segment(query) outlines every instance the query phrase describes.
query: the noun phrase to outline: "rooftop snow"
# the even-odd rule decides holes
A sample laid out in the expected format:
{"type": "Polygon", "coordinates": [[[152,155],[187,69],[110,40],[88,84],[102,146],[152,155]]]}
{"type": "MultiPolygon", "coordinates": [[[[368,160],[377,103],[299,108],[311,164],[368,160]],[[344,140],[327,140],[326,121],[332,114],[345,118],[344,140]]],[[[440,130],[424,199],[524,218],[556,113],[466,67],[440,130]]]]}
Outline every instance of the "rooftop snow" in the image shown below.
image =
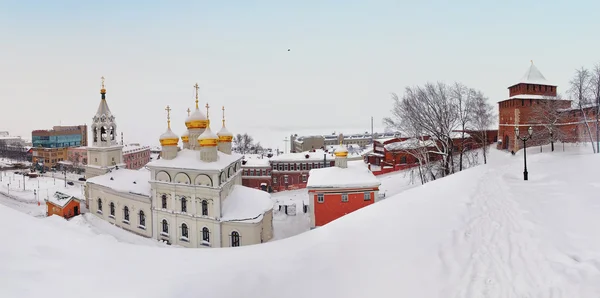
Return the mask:
{"type": "Polygon", "coordinates": [[[372,187],[378,187],[381,183],[371,171],[361,162],[361,164],[357,163],[348,163],[348,168],[333,167],[317,169],[313,169],[309,172],[309,176],[307,184],[307,188],[349,188],[372,187]]]}
{"type": "Polygon", "coordinates": [[[255,223],[260,221],[264,213],[273,209],[273,202],[269,193],[260,190],[238,185],[234,185],[232,191],[223,202],[222,207],[222,215],[221,220],[222,222],[237,221],[248,223],[255,223]]]}
{"type": "Polygon", "coordinates": [[[508,98],[508,100],[513,99],[559,99],[555,97],[554,96],[540,95],[534,95],[520,94],[518,95],[512,96],[508,98]]]}
{"type": "Polygon", "coordinates": [[[137,194],[149,197],[151,196],[151,187],[149,183],[151,176],[150,170],[133,170],[121,168],[108,173],[91,178],[87,180],[87,183],[91,183],[104,186],[111,189],[124,193],[130,193],[137,194]]]}
{"type": "Polygon", "coordinates": [[[522,84],[520,83],[529,84],[537,84],[541,85],[556,86],[552,84],[542,75],[542,74],[536,66],[532,62],[530,66],[524,75],[521,79],[517,84],[522,84]]]}
{"type": "Polygon", "coordinates": [[[217,161],[213,162],[205,162],[200,159],[200,151],[198,150],[183,149],[177,153],[177,155],[173,160],[161,159],[154,160],[147,164],[148,167],[155,167],[174,168],[196,170],[221,170],[241,159],[243,157],[236,153],[232,153],[231,155],[218,151],[217,161]]]}
{"type": "Polygon", "coordinates": [[[79,199],[75,197],[70,194],[68,194],[56,191],[53,195],[47,198],[47,201],[51,202],[53,204],[62,208],[63,207],[69,202],[73,199],[80,201],[79,199]]]}
{"type": "Polygon", "coordinates": [[[431,147],[435,146],[435,142],[432,140],[425,140],[425,141],[414,138],[412,138],[404,141],[396,142],[385,145],[384,148],[389,151],[409,150],[414,149],[426,147],[431,147]]]}
{"type": "Polygon", "coordinates": [[[308,152],[310,151],[298,153],[286,153],[278,156],[274,156],[270,159],[273,161],[280,162],[298,162],[307,161],[305,162],[312,161],[310,162],[317,161],[324,161],[324,153],[328,161],[329,160],[334,160],[334,155],[333,157],[331,153],[327,153],[320,149],[313,152],[308,152]],[[306,157],[308,154],[308,158],[306,157]]]}
{"type": "Polygon", "coordinates": [[[263,158],[249,158],[246,156],[245,160],[244,158],[245,164],[242,165],[242,167],[270,167],[270,159],[265,157],[263,158]]]}

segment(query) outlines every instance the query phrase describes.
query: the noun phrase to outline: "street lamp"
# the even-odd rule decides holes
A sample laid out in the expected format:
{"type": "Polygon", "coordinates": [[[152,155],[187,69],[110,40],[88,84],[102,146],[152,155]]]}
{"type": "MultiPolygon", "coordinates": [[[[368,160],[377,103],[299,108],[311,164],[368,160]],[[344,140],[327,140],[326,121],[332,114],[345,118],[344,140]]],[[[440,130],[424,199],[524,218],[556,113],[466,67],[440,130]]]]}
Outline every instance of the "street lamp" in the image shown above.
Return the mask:
{"type": "Polygon", "coordinates": [[[524,136],[520,136],[519,127],[517,127],[519,126],[515,127],[515,135],[516,139],[523,141],[524,147],[524,173],[523,171],[524,180],[528,180],[528,175],[526,157],[526,141],[530,139],[531,139],[533,132],[533,128],[530,126],[527,130],[528,134],[524,136]]]}

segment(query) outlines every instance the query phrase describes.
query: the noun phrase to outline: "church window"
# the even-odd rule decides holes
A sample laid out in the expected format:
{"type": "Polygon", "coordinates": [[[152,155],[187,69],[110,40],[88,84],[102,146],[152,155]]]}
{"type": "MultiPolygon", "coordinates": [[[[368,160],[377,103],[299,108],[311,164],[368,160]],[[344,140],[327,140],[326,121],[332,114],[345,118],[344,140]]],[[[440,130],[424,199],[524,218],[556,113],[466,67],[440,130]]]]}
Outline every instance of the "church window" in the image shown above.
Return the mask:
{"type": "Polygon", "coordinates": [[[114,217],[115,215],[115,206],[113,202],[111,202],[109,206],[110,208],[110,215],[114,217]]]}
{"type": "Polygon", "coordinates": [[[140,209],[139,216],[139,226],[141,227],[145,227],[145,215],[143,211],[141,210],[140,209]]]}
{"type": "Polygon", "coordinates": [[[187,239],[189,235],[188,230],[188,228],[186,224],[184,222],[181,226],[181,230],[182,234],[181,234],[182,236],[180,237],[185,238],[187,239]]]}
{"type": "Polygon", "coordinates": [[[202,240],[206,242],[210,242],[210,233],[208,228],[206,227],[205,226],[202,230],[202,240]]]}
{"type": "Polygon", "coordinates": [[[124,216],[124,221],[127,221],[128,223],[129,219],[129,209],[126,205],[123,210],[124,216]]]}
{"type": "Polygon", "coordinates": [[[167,198],[166,194],[164,194],[161,197],[162,201],[161,202],[162,204],[162,208],[165,209],[167,208],[167,198]]]}
{"type": "Polygon", "coordinates": [[[202,200],[202,215],[208,216],[208,202],[206,200],[202,200]]]}
{"type": "Polygon", "coordinates": [[[98,211],[101,212],[102,212],[102,200],[100,199],[98,199],[98,211]]]}
{"type": "Polygon", "coordinates": [[[187,212],[187,201],[185,197],[182,197],[181,200],[181,211],[183,212],[187,212]]]}
{"type": "Polygon", "coordinates": [[[231,234],[231,247],[239,247],[240,245],[240,236],[238,232],[237,231],[233,231],[231,234]]]}
{"type": "Polygon", "coordinates": [[[166,219],[163,219],[162,222],[162,233],[169,235],[168,234],[168,223],[166,219]]]}

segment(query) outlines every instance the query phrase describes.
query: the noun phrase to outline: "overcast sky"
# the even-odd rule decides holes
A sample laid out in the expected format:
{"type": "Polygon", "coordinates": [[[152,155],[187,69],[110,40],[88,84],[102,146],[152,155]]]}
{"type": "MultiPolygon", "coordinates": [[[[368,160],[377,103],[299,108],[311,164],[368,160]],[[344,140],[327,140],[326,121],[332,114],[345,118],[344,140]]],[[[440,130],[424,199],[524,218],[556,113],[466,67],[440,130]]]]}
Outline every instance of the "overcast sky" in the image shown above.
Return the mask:
{"type": "Polygon", "coordinates": [[[402,93],[405,87],[430,81],[459,81],[483,91],[494,103],[507,97],[507,87],[519,80],[532,59],[547,79],[559,85],[559,92],[563,92],[575,68],[600,62],[599,17],[600,5],[598,1],[454,1],[355,1],[351,0],[247,1],[0,1],[0,90],[1,108],[0,129],[30,139],[33,129],[48,129],[55,125],[90,124],[99,103],[100,76],[106,76],[107,100],[127,141],[157,146],[159,135],[166,130],[166,104],[172,107],[173,131],[179,135],[185,131],[186,109],[194,106],[194,84],[198,81],[202,106],[208,101],[213,108],[210,113],[214,131],[220,130],[220,106],[226,105],[227,127],[234,133],[248,132],[267,145],[283,147],[283,139],[293,133],[363,132],[370,129],[370,116],[374,117],[376,130],[382,130],[381,118],[388,116],[391,105],[390,92],[402,93]]]}

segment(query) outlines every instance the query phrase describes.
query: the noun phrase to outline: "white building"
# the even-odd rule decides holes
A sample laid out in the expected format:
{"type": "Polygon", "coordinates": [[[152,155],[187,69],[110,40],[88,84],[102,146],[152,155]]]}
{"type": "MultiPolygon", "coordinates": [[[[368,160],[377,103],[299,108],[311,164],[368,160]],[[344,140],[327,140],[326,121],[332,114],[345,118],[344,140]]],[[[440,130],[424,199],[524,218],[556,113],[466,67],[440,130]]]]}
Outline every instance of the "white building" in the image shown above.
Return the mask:
{"type": "Polygon", "coordinates": [[[273,202],[267,192],[241,186],[241,162],[242,156],[231,152],[232,134],[227,131],[223,116],[223,126],[217,135],[211,132],[209,118],[199,110],[196,94],[196,111],[186,121],[187,130],[183,150],[178,149],[179,137],[171,130],[169,114],[167,131],[160,136],[161,149],[160,158],[151,162],[143,170],[127,170],[122,165],[122,147],[113,142],[117,127],[114,116],[110,113],[105,97],[106,90],[102,88],[102,99],[92,127],[94,134],[93,146],[88,151],[86,194],[92,214],[134,233],[186,247],[229,247],[256,244],[268,241],[273,236],[272,217],[273,202]]]}

